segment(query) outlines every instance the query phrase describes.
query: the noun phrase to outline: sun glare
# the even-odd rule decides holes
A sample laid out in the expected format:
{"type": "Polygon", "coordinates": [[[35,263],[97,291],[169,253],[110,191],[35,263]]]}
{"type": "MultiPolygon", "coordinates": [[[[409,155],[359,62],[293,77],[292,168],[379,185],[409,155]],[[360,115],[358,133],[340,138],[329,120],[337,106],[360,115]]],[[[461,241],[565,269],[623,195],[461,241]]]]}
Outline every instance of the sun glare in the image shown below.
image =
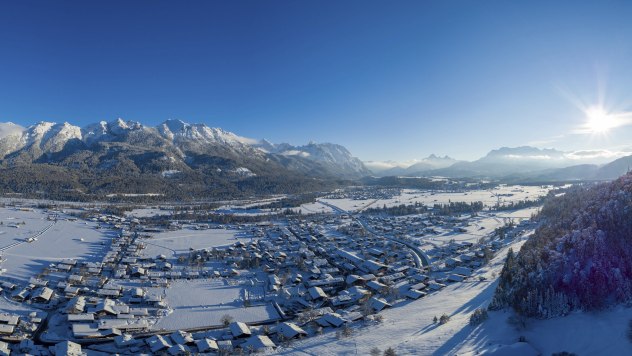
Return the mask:
{"type": "Polygon", "coordinates": [[[607,112],[604,108],[600,107],[590,107],[585,112],[587,120],[585,124],[586,130],[592,133],[599,134],[605,133],[616,126],[616,118],[611,114],[607,112]]]}

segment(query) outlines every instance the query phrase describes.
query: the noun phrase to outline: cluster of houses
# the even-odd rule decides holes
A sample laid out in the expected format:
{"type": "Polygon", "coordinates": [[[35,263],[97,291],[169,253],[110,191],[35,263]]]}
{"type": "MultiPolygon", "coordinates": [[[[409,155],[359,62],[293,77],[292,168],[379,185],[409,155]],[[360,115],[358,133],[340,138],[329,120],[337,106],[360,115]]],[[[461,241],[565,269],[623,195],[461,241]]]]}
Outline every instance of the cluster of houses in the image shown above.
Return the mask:
{"type": "Polygon", "coordinates": [[[322,198],[331,199],[350,199],[354,200],[387,199],[391,199],[401,194],[402,189],[398,188],[388,188],[366,187],[355,187],[352,189],[339,189],[335,191],[323,196],[322,198]]]}
{"type": "MultiPolygon", "coordinates": [[[[13,351],[36,354],[82,354],[82,343],[92,350],[113,353],[164,353],[174,355],[211,352],[258,351],[274,348],[290,340],[316,334],[326,328],[343,328],[358,320],[375,320],[379,312],[407,299],[418,299],[451,283],[463,282],[496,250],[505,244],[497,239],[480,245],[467,242],[449,243],[428,251],[436,261],[431,266],[421,267],[410,245],[396,241],[415,242],[417,238],[449,229],[456,230],[467,226],[467,219],[420,214],[394,218],[376,215],[363,217],[374,231],[370,234],[363,225],[348,214],[303,216],[278,225],[268,223],[240,227],[250,230],[250,241],[239,241],[229,246],[194,250],[172,256],[149,256],[143,252],[151,237],[152,228],[142,227],[141,221],[109,215],[94,217],[101,228],[110,228],[117,232],[101,261],[79,261],[68,259],[51,264],[24,286],[0,280],[0,292],[15,302],[26,302],[39,309],[49,311],[32,313],[28,318],[23,315],[0,314],[0,336],[9,341],[23,340],[13,351]],[[170,330],[152,331],[151,327],[170,307],[157,289],[168,288],[173,279],[224,278],[228,280],[246,279],[264,293],[244,293],[245,303],[273,303],[281,318],[278,322],[255,326],[235,321],[220,329],[213,325],[207,330],[170,330]],[[52,335],[70,340],[44,349],[29,340],[46,320],[52,335]],[[110,341],[92,345],[95,340],[110,341]]],[[[400,189],[360,189],[333,193],[356,199],[385,199],[400,194],[400,189]]],[[[217,225],[195,224],[192,229],[206,230],[217,225]]],[[[181,222],[174,222],[173,227],[182,228],[181,222]]],[[[5,348],[0,342],[0,356],[5,348]]]]}

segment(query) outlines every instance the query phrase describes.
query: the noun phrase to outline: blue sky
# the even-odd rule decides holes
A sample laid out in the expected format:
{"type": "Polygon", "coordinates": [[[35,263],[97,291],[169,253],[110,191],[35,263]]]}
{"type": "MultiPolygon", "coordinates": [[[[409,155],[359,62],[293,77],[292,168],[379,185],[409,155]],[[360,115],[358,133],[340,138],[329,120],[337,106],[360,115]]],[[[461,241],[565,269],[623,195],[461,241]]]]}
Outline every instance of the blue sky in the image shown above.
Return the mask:
{"type": "Polygon", "coordinates": [[[66,121],[79,125],[120,117],[153,125],[171,118],[221,127],[244,136],[297,144],[312,141],[341,143],[363,160],[410,160],[434,153],[474,160],[494,148],[530,144],[567,150],[599,149],[630,150],[631,127],[627,119],[606,132],[580,132],[586,120],[585,107],[601,105],[609,112],[625,115],[632,110],[632,2],[603,1],[166,1],[0,1],[0,120],[26,125],[39,121],[66,121]]]}

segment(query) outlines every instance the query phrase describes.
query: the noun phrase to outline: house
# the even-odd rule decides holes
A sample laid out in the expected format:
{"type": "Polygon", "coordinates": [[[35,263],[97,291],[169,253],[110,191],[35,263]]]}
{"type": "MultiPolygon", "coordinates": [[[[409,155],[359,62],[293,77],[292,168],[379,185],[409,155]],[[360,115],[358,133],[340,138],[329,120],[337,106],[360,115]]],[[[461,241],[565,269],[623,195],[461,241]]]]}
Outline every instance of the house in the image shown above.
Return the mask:
{"type": "Polygon", "coordinates": [[[376,281],[370,281],[366,284],[367,288],[379,293],[384,291],[388,288],[386,285],[376,281]]]}
{"type": "Polygon", "coordinates": [[[412,289],[403,294],[405,297],[416,300],[426,295],[427,294],[418,290],[417,290],[412,289]]]}
{"type": "Polygon", "coordinates": [[[171,340],[176,343],[179,344],[183,345],[190,344],[194,342],[194,340],[191,334],[190,333],[178,330],[170,335],[171,340]]]}
{"type": "Polygon", "coordinates": [[[16,301],[21,302],[25,301],[30,295],[31,293],[30,289],[26,288],[24,288],[12,295],[12,299],[16,301]]]}
{"type": "Polygon", "coordinates": [[[15,325],[0,324],[0,335],[12,335],[15,329],[15,325]]]}
{"type": "Polygon", "coordinates": [[[57,343],[54,347],[54,354],[57,356],[83,356],[81,345],[70,341],[62,341],[64,342],[57,343]]]}
{"type": "Polygon", "coordinates": [[[3,313],[5,314],[0,314],[0,325],[6,325],[17,326],[19,322],[19,316],[10,314],[3,313]]]}
{"type": "Polygon", "coordinates": [[[276,347],[276,346],[268,336],[262,335],[257,335],[248,338],[245,342],[240,345],[240,348],[247,351],[258,352],[264,351],[266,350],[270,350],[276,347]]]}
{"type": "Polygon", "coordinates": [[[376,312],[379,312],[384,309],[393,306],[390,304],[385,300],[380,298],[375,297],[371,297],[373,298],[370,298],[369,303],[370,307],[376,312]]]}
{"type": "Polygon", "coordinates": [[[160,335],[155,335],[151,337],[150,337],[145,340],[146,344],[149,346],[152,353],[155,353],[169,349],[172,345],[168,342],[166,338],[160,335]]]}
{"type": "Polygon", "coordinates": [[[233,351],[233,344],[232,340],[219,340],[221,341],[217,341],[218,348],[220,352],[220,353],[229,354],[233,351]]]}
{"type": "Polygon", "coordinates": [[[373,274],[377,273],[381,273],[385,272],[388,268],[388,266],[378,262],[371,260],[366,260],[361,266],[373,274]]]}
{"type": "Polygon", "coordinates": [[[281,335],[286,339],[290,339],[298,337],[307,336],[307,333],[301,328],[295,324],[287,322],[283,322],[276,327],[276,332],[281,335]]]}
{"type": "Polygon", "coordinates": [[[85,299],[83,296],[79,296],[74,298],[70,300],[66,309],[66,313],[73,314],[83,313],[85,309],[85,299]]]}
{"type": "Polygon", "coordinates": [[[112,299],[105,298],[97,304],[94,310],[95,313],[103,315],[115,315],[119,313],[115,310],[115,303],[112,299]]]}
{"type": "Polygon", "coordinates": [[[35,290],[31,298],[34,302],[39,303],[48,303],[52,297],[53,295],[53,290],[47,287],[40,287],[39,289],[35,290]]]}
{"type": "Polygon", "coordinates": [[[219,349],[216,341],[208,338],[204,338],[195,342],[197,348],[199,352],[203,353],[214,352],[218,352],[219,349]]]}
{"type": "Polygon", "coordinates": [[[328,296],[321,288],[317,286],[313,286],[308,289],[308,292],[312,300],[319,300],[326,299],[329,297],[328,296]]]}
{"type": "Polygon", "coordinates": [[[241,322],[232,322],[229,326],[230,331],[234,338],[243,338],[248,337],[252,335],[252,333],[250,329],[245,323],[241,322]]]}
{"type": "Polygon", "coordinates": [[[347,285],[352,285],[361,284],[366,281],[360,276],[352,274],[351,274],[346,277],[345,281],[347,285]]]}
{"type": "Polygon", "coordinates": [[[347,322],[347,320],[339,315],[338,313],[335,313],[331,312],[333,313],[328,313],[324,315],[315,321],[321,326],[324,327],[330,326],[337,327],[343,326],[342,325],[347,322]]]}

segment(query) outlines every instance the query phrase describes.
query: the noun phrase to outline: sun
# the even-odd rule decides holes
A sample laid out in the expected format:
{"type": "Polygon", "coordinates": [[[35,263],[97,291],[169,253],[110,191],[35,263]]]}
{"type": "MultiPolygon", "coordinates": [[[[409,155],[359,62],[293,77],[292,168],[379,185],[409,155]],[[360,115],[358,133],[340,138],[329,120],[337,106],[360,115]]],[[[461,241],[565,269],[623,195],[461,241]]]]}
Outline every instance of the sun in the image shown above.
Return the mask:
{"type": "Polygon", "coordinates": [[[586,118],[585,129],[590,132],[596,134],[602,134],[607,132],[611,129],[617,126],[616,120],[616,116],[606,111],[603,107],[595,106],[596,107],[591,107],[586,110],[585,111],[586,118]]]}

